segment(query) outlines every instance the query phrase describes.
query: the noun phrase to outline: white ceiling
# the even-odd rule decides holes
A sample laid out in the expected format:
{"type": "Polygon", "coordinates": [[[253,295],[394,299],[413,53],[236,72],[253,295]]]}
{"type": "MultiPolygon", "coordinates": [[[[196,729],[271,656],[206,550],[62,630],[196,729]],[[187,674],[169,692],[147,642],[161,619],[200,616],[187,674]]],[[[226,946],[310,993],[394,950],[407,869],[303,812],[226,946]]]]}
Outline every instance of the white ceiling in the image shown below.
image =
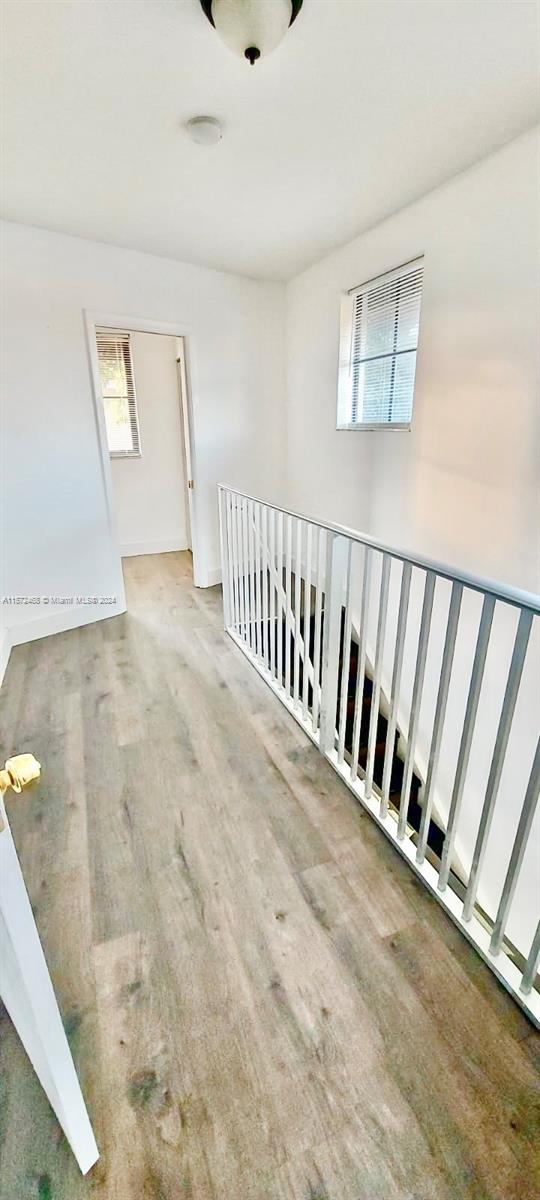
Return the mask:
{"type": "Polygon", "coordinates": [[[254,276],[287,279],[340,244],[512,138],[538,119],[537,0],[308,0],[280,48],[252,68],[227,50],[204,16],[198,0],[3,0],[6,99],[3,214],[9,219],[254,276]],[[224,140],[214,148],[192,145],[182,126],[189,117],[200,113],[218,116],[225,126],[224,140]]]}

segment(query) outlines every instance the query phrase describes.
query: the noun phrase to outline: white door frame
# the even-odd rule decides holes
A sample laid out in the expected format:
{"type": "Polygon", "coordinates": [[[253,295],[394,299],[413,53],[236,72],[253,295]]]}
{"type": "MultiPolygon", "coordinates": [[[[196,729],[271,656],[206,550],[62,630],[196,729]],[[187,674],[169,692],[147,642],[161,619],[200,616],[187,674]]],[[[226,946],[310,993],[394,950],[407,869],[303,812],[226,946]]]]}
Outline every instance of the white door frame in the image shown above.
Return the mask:
{"type": "Polygon", "coordinates": [[[186,366],[186,359],[185,338],[178,338],[176,342],[176,359],[178,394],[182,432],[182,449],[184,473],[184,490],[186,509],[186,519],[188,542],[188,547],[193,555],[192,536],[192,530],[194,523],[194,481],[190,434],[191,424],[188,403],[188,392],[186,366]]]}
{"type": "MultiPolygon", "coordinates": [[[[193,410],[191,381],[195,375],[189,328],[183,325],[136,317],[132,315],[104,313],[84,309],[83,313],[91,376],[96,425],[111,540],[117,556],[121,584],[119,588],[120,596],[124,596],[120,548],[117,526],[112,476],[101,391],[96,336],[96,327],[101,327],[182,338],[183,343],[185,378],[185,395],[181,403],[184,419],[184,431],[189,438],[189,448],[194,482],[198,479],[195,427],[193,410]],[[185,420],[189,426],[185,431],[185,420]]],[[[196,491],[192,491],[190,509],[191,531],[191,545],[193,561],[193,580],[195,586],[203,587],[207,585],[198,534],[197,505],[196,491]]]]}

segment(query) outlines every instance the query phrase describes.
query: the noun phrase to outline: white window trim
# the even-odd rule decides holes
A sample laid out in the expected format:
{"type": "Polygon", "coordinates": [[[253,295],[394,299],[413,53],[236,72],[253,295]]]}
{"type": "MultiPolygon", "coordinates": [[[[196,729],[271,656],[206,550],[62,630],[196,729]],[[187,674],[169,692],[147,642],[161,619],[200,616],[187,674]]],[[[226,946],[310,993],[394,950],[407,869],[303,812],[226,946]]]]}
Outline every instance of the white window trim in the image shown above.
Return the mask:
{"type": "Polygon", "coordinates": [[[341,432],[375,432],[379,433],[398,432],[411,432],[412,420],[407,423],[390,422],[386,423],[372,423],[352,422],[348,420],[352,405],[352,373],[351,369],[354,328],[354,315],[355,297],[361,291],[367,290],[372,283],[383,277],[389,282],[400,275],[404,269],[424,260],[424,254],[420,253],[387,272],[382,272],[341,294],[339,351],[338,366],[338,392],[336,416],[336,431],[341,432]]]}

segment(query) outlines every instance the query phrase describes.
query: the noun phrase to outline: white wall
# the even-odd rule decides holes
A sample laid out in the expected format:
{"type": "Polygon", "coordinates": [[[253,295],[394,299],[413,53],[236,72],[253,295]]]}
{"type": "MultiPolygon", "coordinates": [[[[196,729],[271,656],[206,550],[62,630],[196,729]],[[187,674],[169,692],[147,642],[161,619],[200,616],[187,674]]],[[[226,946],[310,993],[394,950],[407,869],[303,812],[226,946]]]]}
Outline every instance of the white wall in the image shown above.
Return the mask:
{"type": "MultiPolygon", "coordinates": [[[[283,487],[283,287],[9,223],[3,225],[4,263],[3,467],[5,539],[2,558],[2,594],[61,597],[122,595],[122,585],[114,539],[109,528],[106,499],[93,406],[83,310],[179,325],[186,335],[197,451],[196,476],[197,525],[201,550],[200,583],[209,584],[220,578],[216,483],[220,480],[276,497],[283,487]]],[[[42,605],[10,606],[7,621],[12,642],[102,617],[115,609],[107,606],[42,605]]]]}
{"type": "Polygon", "coordinates": [[[287,289],[288,375],[288,453],[289,499],[300,508],[365,530],[390,541],[533,590],[538,584],[536,521],[538,382],[538,132],[525,136],[329,256],[291,282],[287,289]],[[425,253],[425,278],[412,433],[335,431],[340,293],[421,253],[425,253]]]}
{"type": "Polygon", "coordinates": [[[186,510],[186,491],[179,391],[176,360],[178,355],[177,339],[169,336],[132,331],[130,340],[139,424],[141,457],[112,457],[111,467],[118,536],[122,555],[187,549],[188,541],[186,510]]]}
{"type": "MultiPolygon", "coordinates": [[[[538,548],[539,307],[538,302],[538,131],[533,131],[332,254],[288,284],[287,295],[288,390],[287,443],[289,504],[301,510],[363,530],[389,543],[533,591],[539,591],[538,548]],[[423,253],[426,261],[412,432],[339,432],[335,430],[340,293],[423,253]]],[[[500,890],[538,730],[538,648],[524,676],[486,866],[490,882],[482,897],[491,912],[500,890]]],[[[515,623],[503,615],[496,620],[481,701],[481,728],[473,746],[470,780],[460,824],[459,851],[464,862],[471,857],[497,723],[515,623]]],[[[448,808],[478,615],[472,600],[465,608],[454,673],[457,686],[451,691],[437,798],[441,811],[448,808]]],[[[418,747],[418,761],[425,771],[448,597],[442,589],[437,603],[418,747]]],[[[510,930],[520,945],[526,943],[536,919],[537,861],[532,842],[510,930]]],[[[416,648],[413,635],[406,645],[402,721],[406,730],[416,648]]],[[[392,653],[392,618],[385,660],[385,684],[389,687],[392,653]]],[[[410,605],[414,624],[418,619],[421,597],[416,588],[410,605]]]]}

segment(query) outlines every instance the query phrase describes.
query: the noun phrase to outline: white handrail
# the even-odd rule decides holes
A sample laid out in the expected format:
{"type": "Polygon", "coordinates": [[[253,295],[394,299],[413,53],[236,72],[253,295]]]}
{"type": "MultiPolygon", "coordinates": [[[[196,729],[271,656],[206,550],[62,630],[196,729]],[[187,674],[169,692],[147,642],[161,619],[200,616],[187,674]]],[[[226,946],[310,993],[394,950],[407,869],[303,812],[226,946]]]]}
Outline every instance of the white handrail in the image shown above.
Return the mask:
{"type": "Polygon", "coordinates": [[[300,520],[379,551],[399,560],[433,573],[448,580],[459,582],[465,586],[479,592],[492,595],[494,598],[540,615],[540,594],[534,593],[462,570],[407,550],[402,549],[380,541],[367,534],[336,523],[324,521],[318,518],[251,495],[229,485],[220,483],[218,488],[300,520]]]}

